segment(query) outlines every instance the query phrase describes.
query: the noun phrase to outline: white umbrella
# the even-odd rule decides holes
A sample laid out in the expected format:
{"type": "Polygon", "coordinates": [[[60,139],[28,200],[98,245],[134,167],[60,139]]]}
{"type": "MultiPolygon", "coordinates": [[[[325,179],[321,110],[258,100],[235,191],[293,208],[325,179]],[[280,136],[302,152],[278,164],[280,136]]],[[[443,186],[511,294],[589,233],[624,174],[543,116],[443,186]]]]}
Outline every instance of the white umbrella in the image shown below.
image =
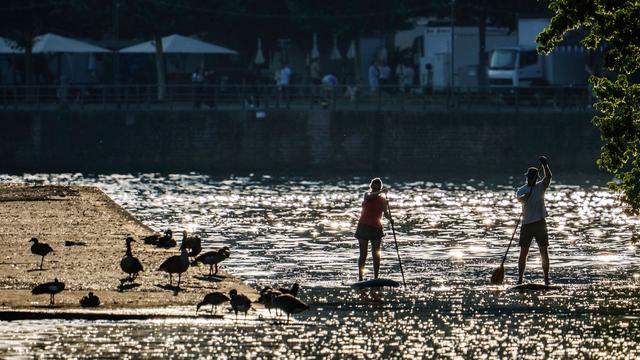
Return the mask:
{"type": "Polygon", "coordinates": [[[313,46],[311,52],[311,58],[314,59],[319,58],[320,56],[317,43],[317,37],[316,33],[313,33],[313,46]]]}
{"type": "Polygon", "coordinates": [[[265,59],[263,54],[262,49],[261,39],[259,37],[257,40],[257,50],[256,55],[254,61],[255,64],[260,65],[264,64],[265,63],[265,59]]]}
{"type": "Polygon", "coordinates": [[[4,38],[0,38],[0,54],[15,54],[24,52],[15,48],[15,43],[12,41],[8,39],[4,38]]]}
{"type": "Polygon", "coordinates": [[[352,40],[350,43],[349,49],[348,50],[346,56],[349,59],[355,59],[356,57],[356,51],[355,42],[352,40]]]}
{"type": "Polygon", "coordinates": [[[335,60],[341,60],[342,58],[342,57],[338,48],[337,47],[337,38],[334,34],[333,39],[333,48],[330,57],[330,59],[335,60]]]}
{"type": "MultiPolygon", "coordinates": [[[[173,34],[162,38],[163,53],[186,54],[223,54],[230,55],[237,54],[237,52],[233,50],[192,38],[176,34],[173,34]]],[[[128,47],[120,50],[120,53],[155,53],[156,50],[154,41],[152,40],[128,47]]]]}
{"type": "Polygon", "coordinates": [[[107,53],[111,52],[110,50],[81,41],[50,33],[38,36],[34,40],[34,44],[31,52],[35,54],[42,53],[107,53]]]}

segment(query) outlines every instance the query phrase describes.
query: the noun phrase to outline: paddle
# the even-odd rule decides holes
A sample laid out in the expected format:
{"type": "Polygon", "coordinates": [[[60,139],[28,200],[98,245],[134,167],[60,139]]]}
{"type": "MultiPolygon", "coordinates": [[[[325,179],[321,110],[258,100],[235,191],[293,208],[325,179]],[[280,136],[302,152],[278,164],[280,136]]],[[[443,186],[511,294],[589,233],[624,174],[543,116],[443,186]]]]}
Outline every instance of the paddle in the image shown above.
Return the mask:
{"type": "MultiPolygon", "coordinates": [[[[530,195],[525,202],[515,227],[508,246],[506,251],[504,255],[500,266],[493,271],[491,278],[491,284],[498,285],[502,284],[504,280],[504,264],[511,245],[517,230],[522,218],[526,204],[530,198],[530,195]]],[[[538,168],[538,175],[541,169],[541,164],[538,168]]],[[[533,190],[533,186],[532,186],[529,193],[533,190]]],[[[534,184],[535,187],[535,181],[534,184]]]]}
{"type": "Polygon", "coordinates": [[[389,213],[391,227],[394,239],[395,246],[399,263],[401,273],[403,282],[403,285],[406,289],[406,284],[401,260],[399,253],[399,250],[396,236],[395,231],[393,219],[391,215],[391,211],[388,199],[387,197],[387,209],[389,213]]]}

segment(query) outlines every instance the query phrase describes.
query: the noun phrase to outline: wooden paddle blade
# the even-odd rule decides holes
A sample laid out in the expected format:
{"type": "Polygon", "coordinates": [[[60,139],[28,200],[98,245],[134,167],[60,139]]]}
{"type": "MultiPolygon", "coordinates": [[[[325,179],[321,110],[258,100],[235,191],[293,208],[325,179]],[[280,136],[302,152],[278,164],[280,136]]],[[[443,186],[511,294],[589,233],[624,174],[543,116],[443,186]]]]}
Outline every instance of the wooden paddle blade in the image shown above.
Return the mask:
{"type": "Polygon", "coordinates": [[[491,284],[496,285],[500,285],[503,283],[504,279],[504,267],[505,266],[501,265],[493,271],[491,278],[491,284]]]}

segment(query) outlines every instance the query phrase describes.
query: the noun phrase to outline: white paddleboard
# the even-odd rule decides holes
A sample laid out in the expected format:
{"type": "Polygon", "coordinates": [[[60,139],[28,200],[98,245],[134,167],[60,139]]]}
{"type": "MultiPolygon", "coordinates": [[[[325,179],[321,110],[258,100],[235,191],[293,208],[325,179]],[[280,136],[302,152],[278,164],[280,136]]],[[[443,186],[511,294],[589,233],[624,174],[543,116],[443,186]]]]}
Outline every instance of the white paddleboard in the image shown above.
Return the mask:
{"type": "Polygon", "coordinates": [[[373,279],[357,282],[351,285],[350,284],[351,288],[358,289],[368,288],[375,287],[396,287],[400,286],[400,283],[396,281],[389,279],[385,279],[379,278],[377,279],[373,279]]]}

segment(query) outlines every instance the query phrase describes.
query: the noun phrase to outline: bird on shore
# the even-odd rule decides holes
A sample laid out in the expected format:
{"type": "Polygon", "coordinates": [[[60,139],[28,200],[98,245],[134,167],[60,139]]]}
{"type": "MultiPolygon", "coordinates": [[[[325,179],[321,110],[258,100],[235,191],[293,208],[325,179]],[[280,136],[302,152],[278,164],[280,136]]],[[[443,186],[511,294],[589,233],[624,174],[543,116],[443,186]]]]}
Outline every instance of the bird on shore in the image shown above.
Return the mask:
{"type": "Polygon", "coordinates": [[[188,254],[189,257],[194,257],[201,253],[202,248],[201,243],[202,241],[200,237],[196,236],[189,236],[188,232],[185,229],[183,232],[183,238],[182,242],[184,247],[188,248],[190,250],[188,254]]]}
{"type": "Polygon", "coordinates": [[[274,301],[276,297],[282,295],[280,291],[269,286],[265,286],[260,292],[260,296],[257,301],[257,302],[263,305],[269,312],[271,315],[271,308],[275,308],[274,301]]]}
{"type": "Polygon", "coordinates": [[[65,286],[64,282],[59,282],[57,278],[55,278],[54,282],[50,282],[37,285],[32,290],[32,295],[49,294],[50,296],[50,305],[53,306],[55,302],[54,295],[64,290],[65,286]]]}
{"type": "Polygon", "coordinates": [[[177,244],[175,240],[174,238],[173,240],[173,233],[170,229],[166,229],[168,230],[165,230],[164,235],[158,239],[157,243],[157,247],[166,248],[171,248],[176,246],[177,244]]]}
{"type": "Polygon", "coordinates": [[[131,243],[136,241],[131,237],[127,237],[125,241],[126,243],[126,251],[125,256],[121,259],[120,266],[123,272],[127,273],[129,282],[133,282],[138,275],[138,273],[144,270],[143,266],[139,260],[132,255],[131,243]]]}
{"type": "Polygon", "coordinates": [[[300,313],[304,311],[309,309],[309,306],[296,297],[289,294],[283,294],[273,299],[273,305],[287,314],[287,323],[289,323],[290,316],[291,314],[300,313]]]}
{"type": "Polygon", "coordinates": [[[181,246],[181,254],[172,256],[168,258],[160,265],[159,270],[169,273],[170,279],[170,285],[172,285],[172,274],[178,273],[178,282],[177,287],[180,287],[181,278],[181,274],[187,271],[189,267],[189,262],[188,258],[187,249],[181,246]]]}
{"type": "Polygon", "coordinates": [[[289,294],[294,296],[295,297],[299,296],[298,295],[299,289],[299,285],[298,283],[294,283],[290,289],[284,288],[279,288],[278,290],[283,294],[289,294]]]}
{"type": "Polygon", "coordinates": [[[155,234],[144,237],[143,240],[144,244],[151,245],[157,245],[158,241],[161,236],[160,234],[156,233],[155,234]]]}
{"type": "Polygon", "coordinates": [[[198,312],[200,307],[204,305],[211,305],[211,311],[213,314],[215,306],[217,313],[217,306],[231,300],[227,295],[221,292],[212,292],[205,295],[202,301],[197,304],[197,308],[196,313],[198,312]]]}
{"type": "Polygon", "coordinates": [[[43,262],[46,255],[54,251],[48,244],[44,243],[40,243],[37,238],[33,237],[28,241],[33,243],[31,246],[31,251],[33,254],[41,256],[40,270],[42,270],[43,262]]]}
{"type": "Polygon", "coordinates": [[[202,263],[210,266],[209,276],[217,275],[218,269],[218,264],[230,256],[230,252],[229,247],[226,246],[216,251],[211,251],[203,253],[194,260],[193,265],[197,265],[198,263],[202,263]],[[215,265],[215,275],[213,272],[213,268],[215,265]]]}
{"type": "Polygon", "coordinates": [[[251,300],[246,296],[242,294],[238,294],[236,289],[233,289],[229,292],[231,305],[235,313],[237,319],[238,312],[244,312],[246,318],[247,313],[251,307],[251,300]]]}
{"type": "Polygon", "coordinates": [[[97,307],[100,305],[100,301],[98,297],[93,292],[89,292],[88,295],[83,297],[80,301],[80,305],[83,307],[97,307]]]}

